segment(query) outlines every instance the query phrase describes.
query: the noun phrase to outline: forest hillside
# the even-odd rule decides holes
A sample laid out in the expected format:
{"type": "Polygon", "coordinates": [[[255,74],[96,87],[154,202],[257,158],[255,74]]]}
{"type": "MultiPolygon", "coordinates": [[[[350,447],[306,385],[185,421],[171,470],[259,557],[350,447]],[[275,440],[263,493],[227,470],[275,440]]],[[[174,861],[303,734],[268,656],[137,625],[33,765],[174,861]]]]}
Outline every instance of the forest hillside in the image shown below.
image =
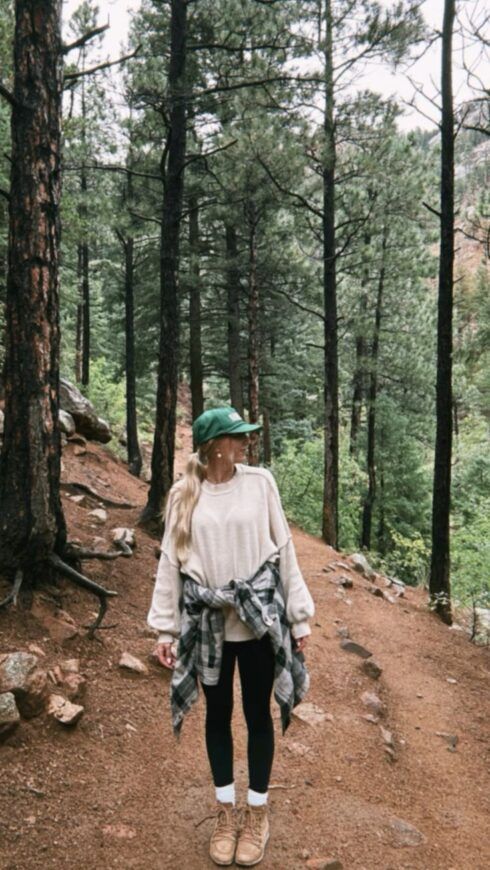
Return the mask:
{"type": "MultiPolygon", "coordinates": [[[[370,579],[354,570],[354,560],[295,527],[292,531],[300,563],[317,605],[307,657],[313,683],[306,702],[283,739],[276,719],[276,754],[271,787],[271,817],[274,835],[262,866],[279,870],[328,867],[349,870],[486,870],[490,863],[490,823],[488,781],[490,660],[488,647],[474,646],[459,626],[447,627],[428,610],[424,589],[387,585],[382,574],[370,579]]],[[[138,528],[132,556],[93,563],[92,576],[119,594],[111,600],[103,629],[91,640],[83,627],[93,619],[93,600],[82,590],[64,583],[35,592],[32,611],[11,608],[0,611],[0,654],[23,652],[36,656],[37,669],[48,673],[49,693],[68,697],[78,709],[76,725],[65,725],[45,710],[22,721],[1,746],[0,781],[0,866],[6,870],[129,868],[199,870],[205,868],[210,821],[204,820],[213,804],[203,737],[201,701],[187,718],[179,744],[171,733],[168,702],[169,676],[153,659],[154,638],[145,623],[157,563],[154,539],[138,528]],[[141,665],[119,666],[123,653],[137,658],[141,665]]],[[[114,527],[134,527],[147,490],[106,447],[74,437],[63,450],[62,494],[70,535],[85,547],[111,551],[114,527]]],[[[246,740],[239,702],[236,708],[239,795],[243,796],[246,784],[246,740]]],[[[177,460],[180,469],[189,444],[189,427],[179,426],[177,460]]]]}

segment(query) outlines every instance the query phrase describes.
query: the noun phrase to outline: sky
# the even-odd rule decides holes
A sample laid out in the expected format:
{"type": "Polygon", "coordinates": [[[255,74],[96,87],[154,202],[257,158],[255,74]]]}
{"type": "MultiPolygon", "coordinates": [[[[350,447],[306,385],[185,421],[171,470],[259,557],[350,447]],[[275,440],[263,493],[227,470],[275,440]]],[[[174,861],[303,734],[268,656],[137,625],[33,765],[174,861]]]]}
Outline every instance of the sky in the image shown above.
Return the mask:
{"type": "MultiPolygon", "coordinates": [[[[418,97],[416,102],[423,114],[407,106],[413,96],[414,91],[407,75],[401,72],[393,75],[386,65],[372,64],[359,83],[363,88],[371,88],[386,97],[393,96],[405,107],[405,114],[400,121],[400,127],[405,130],[418,126],[428,129],[434,129],[438,111],[428,100],[418,97]]],[[[139,0],[99,0],[99,23],[110,21],[110,29],[105,33],[104,52],[112,58],[117,58],[121,52],[121,47],[126,41],[131,13],[140,6],[139,0]]],[[[440,77],[440,39],[407,71],[411,79],[421,85],[429,97],[435,97],[440,77]]],[[[471,97],[472,93],[467,83],[467,75],[462,68],[462,39],[455,34],[454,49],[453,85],[456,104],[471,97]]],[[[483,60],[478,49],[466,46],[465,53],[468,65],[476,68],[479,77],[488,84],[490,80],[490,58],[488,54],[483,60]]],[[[443,0],[424,0],[423,13],[429,27],[442,28],[443,0]]],[[[458,5],[464,17],[470,13],[482,17],[487,0],[459,0],[458,5]]],[[[65,23],[79,4],[80,0],[65,0],[63,5],[65,23]]],[[[393,5],[394,0],[379,0],[386,7],[393,5]]]]}

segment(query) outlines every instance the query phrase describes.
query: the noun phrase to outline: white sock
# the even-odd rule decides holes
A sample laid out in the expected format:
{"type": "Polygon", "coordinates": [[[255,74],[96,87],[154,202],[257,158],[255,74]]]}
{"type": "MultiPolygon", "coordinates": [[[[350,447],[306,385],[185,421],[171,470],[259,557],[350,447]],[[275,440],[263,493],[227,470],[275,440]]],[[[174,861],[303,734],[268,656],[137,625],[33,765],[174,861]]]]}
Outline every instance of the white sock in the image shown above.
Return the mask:
{"type": "Polygon", "coordinates": [[[216,795],[216,801],[223,803],[231,803],[235,806],[235,783],[230,784],[222,787],[215,787],[216,795]]]}
{"type": "Polygon", "coordinates": [[[248,791],[248,804],[252,806],[262,806],[267,804],[268,796],[268,792],[262,793],[257,792],[249,788],[248,791]]]}

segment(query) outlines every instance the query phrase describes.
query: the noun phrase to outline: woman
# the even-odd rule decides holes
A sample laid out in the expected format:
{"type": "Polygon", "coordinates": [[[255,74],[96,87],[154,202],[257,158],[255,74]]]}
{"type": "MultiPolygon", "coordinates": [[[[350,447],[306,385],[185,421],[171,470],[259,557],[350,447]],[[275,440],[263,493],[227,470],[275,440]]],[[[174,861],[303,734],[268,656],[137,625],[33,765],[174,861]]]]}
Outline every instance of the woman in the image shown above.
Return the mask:
{"type": "Polygon", "coordinates": [[[274,737],[270,706],[272,689],[281,709],[283,731],[287,726],[292,707],[303,697],[309,685],[302,654],[310,629],[308,623],[314,612],[313,602],[299,569],[290,533],[273,476],[267,469],[244,465],[249,433],[261,427],[245,422],[232,407],[207,410],[194,421],[193,433],[197,451],[190,456],[184,477],[173,486],[169,496],[162,547],[148,623],[159,632],[156,653],[162,665],[174,670],[172,681],[173,727],[178,734],[184,715],[197,696],[197,677],[206,698],[206,743],[217,799],[216,822],[210,845],[210,856],[216,864],[251,866],[262,860],[269,835],[267,808],[268,787],[274,751],[274,737]],[[231,722],[235,661],[240,673],[244,713],[248,727],[249,799],[240,828],[235,808],[231,722]],[[173,643],[180,639],[176,656],[173,643]]]}

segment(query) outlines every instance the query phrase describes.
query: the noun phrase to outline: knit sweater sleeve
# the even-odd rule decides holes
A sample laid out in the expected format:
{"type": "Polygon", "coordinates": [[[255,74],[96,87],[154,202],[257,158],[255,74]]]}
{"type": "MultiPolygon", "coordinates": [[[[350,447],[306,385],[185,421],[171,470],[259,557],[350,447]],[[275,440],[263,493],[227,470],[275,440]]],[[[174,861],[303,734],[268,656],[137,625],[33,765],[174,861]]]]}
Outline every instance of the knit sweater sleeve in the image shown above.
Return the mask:
{"type": "Polygon", "coordinates": [[[173,500],[171,492],[167,505],[165,520],[165,529],[161,546],[161,550],[151,604],[147,619],[148,624],[159,632],[158,643],[170,643],[180,636],[180,599],[182,591],[182,583],[180,575],[180,570],[171,533],[173,500]]]}
{"type": "Polygon", "coordinates": [[[282,506],[276,482],[270,472],[266,475],[269,483],[269,517],[271,537],[278,548],[280,559],[279,565],[281,578],[285,594],[286,613],[294,637],[302,637],[310,634],[311,630],[308,620],[313,616],[315,611],[313,599],[305,582],[299,567],[291,534],[282,506]]]}

